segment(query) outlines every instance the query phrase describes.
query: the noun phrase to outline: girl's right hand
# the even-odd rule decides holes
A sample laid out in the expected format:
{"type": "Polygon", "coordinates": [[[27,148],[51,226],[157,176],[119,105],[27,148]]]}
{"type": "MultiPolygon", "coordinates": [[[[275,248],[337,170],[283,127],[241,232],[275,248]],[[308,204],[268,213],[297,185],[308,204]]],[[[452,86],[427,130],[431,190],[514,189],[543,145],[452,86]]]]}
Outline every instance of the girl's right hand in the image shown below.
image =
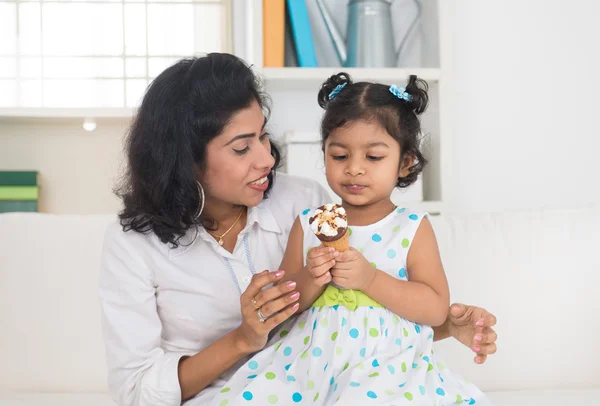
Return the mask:
{"type": "Polygon", "coordinates": [[[313,278],[313,282],[319,287],[327,284],[332,280],[332,276],[330,272],[331,268],[336,264],[335,258],[340,255],[338,251],[330,247],[321,246],[310,248],[307,253],[307,257],[306,261],[308,269],[313,278]]]}
{"type": "Polygon", "coordinates": [[[245,292],[241,295],[240,300],[242,315],[242,324],[237,330],[236,345],[239,350],[248,354],[261,350],[266,345],[270,331],[293,315],[298,309],[299,292],[295,292],[296,283],[292,281],[282,283],[263,290],[264,287],[277,282],[283,277],[285,271],[270,272],[266,270],[253,276],[252,280],[245,292]],[[266,320],[261,321],[261,313],[266,320]]]}

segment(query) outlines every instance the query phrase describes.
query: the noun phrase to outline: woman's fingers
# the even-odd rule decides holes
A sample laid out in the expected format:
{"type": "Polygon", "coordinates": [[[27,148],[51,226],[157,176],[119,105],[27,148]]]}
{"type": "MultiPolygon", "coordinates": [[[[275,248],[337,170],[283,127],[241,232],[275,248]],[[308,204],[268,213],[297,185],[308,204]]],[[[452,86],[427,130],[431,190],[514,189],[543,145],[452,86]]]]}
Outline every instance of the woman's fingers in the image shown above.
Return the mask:
{"type": "Polygon", "coordinates": [[[268,319],[265,323],[269,331],[270,331],[277,326],[289,318],[295,313],[297,312],[300,304],[296,302],[292,305],[288,307],[284,310],[276,314],[272,317],[268,319]]]}
{"type": "MultiPolygon", "coordinates": [[[[256,309],[264,307],[267,303],[274,300],[287,294],[292,294],[296,286],[296,282],[292,281],[288,281],[271,287],[267,289],[261,291],[257,294],[251,299],[253,305],[256,309]]],[[[266,314],[263,309],[263,314],[267,315],[266,314]]]]}
{"type": "Polygon", "coordinates": [[[274,283],[280,280],[284,276],[285,272],[283,270],[279,270],[275,272],[264,271],[258,274],[253,275],[252,279],[249,285],[245,291],[241,296],[242,306],[255,299],[255,298],[261,291],[264,287],[274,283]]]}
{"type": "MultiPolygon", "coordinates": [[[[296,303],[300,296],[299,292],[294,291],[294,292],[283,295],[274,300],[269,301],[265,304],[260,307],[262,315],[267,318],[268,318],[274,315],[290,305],[296,303]]],[[[270,289],[275,289],[274,287],[270,289]]]]}

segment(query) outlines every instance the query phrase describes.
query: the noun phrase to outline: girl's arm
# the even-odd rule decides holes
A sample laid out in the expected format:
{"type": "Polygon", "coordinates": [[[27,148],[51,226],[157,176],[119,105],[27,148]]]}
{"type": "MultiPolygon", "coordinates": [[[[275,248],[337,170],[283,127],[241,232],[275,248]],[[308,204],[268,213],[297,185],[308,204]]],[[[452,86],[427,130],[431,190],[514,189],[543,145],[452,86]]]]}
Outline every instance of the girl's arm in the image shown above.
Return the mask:
{"type": "Polygon", "coordinates": [[[433,229],[428,219],[424,217],[413,239],[407,260],[407,269],[410,274],[410,281],[399,280],[383,271],[376,270],[369,285],[363,290],[367,295],[398,315],[414,322],[434,326],[440,326],[446,321],[449,304],[449,288],[441,260],[437,243],[433,229]]]}
{"type": "MultiPolygon", "coordinates": [[[[296,282],[296,291],[300,292],[299,305],[299,313],[310,307],[321,294],[324,290],[331,278],[328,272],[320,278],[315,279],[304,264],[303,230],[298,216],[292,227],[283,259],[280,268],[286,272],[285,276],[280,283],[286,282],[290,280],[296,282]]],[[[335,253],[332,249],[331,252],[321,255],[320,260],[324,262],[333,260],[335,253]]],[[[319,248],[319,250],[329,250],[326,248],[319,248]]]]}

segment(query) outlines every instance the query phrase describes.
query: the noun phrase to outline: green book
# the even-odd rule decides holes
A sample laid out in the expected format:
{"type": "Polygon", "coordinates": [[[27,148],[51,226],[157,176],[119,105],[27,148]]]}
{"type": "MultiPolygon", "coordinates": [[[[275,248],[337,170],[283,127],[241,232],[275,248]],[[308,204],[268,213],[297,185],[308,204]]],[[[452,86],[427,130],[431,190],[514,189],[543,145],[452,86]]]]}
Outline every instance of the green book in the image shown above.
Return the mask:
{"type": "Polygon", "coordinates": [[[0,200],[38,200],[38,186],[0,186],[0,200]]]}
{"type": "Polygon", "coordinates": [[[0,171],[0,186],[37,186],[38,171],[0,171]]]}
{"type": "Polygon", "coordinates": [[[37,201],[15,201],[3,200],[5,201],[0,200],[0,213],[19,212],[38,212],[37,201]]]}

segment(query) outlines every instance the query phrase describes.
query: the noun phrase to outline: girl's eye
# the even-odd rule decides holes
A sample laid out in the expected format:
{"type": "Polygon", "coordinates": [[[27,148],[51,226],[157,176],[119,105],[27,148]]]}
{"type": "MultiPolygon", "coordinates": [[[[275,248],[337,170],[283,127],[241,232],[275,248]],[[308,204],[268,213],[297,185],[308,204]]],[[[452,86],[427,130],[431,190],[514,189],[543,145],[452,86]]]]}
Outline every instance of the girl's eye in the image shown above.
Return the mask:
{"type": "Polygon", "coordinates": [[[368,155],[367,158],[368,160],[373,161],[378,161],[380,160],[384,158],[381,156],[374,156],[368,155]]]}
{"type": "Polygon", "coordinates": [[[244,155],[249,149],[249,148],[247,145],[244,149],[240,150],[233,149],[234,152],[239,155],[244,155]]]}
{"type": "Polygon", "coordinates": [[[333,155],[332,158],[337,161],[341,161],[345,159],[346,159],[347,156],[345,155],[333,155]]]}

